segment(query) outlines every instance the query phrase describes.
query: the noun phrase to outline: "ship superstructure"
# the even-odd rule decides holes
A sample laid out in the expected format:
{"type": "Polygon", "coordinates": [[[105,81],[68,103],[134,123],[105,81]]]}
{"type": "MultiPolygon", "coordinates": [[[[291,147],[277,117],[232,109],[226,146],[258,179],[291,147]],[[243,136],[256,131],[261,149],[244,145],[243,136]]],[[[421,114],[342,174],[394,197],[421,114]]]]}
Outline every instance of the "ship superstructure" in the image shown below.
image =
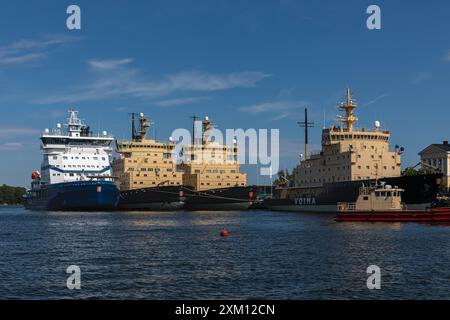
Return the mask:
{"type": "Polygon", "coordinates": [[[194,120],[194,128],[197,126],[195,122],[199,121],[201,124],[201,129],[200,138],[196,138],[194,134],[193,144],[183,147],[182,152],[185,161],[179,166],[183,171],[183,185],[188,186],[198,191],[202,191],[216,188],[233,187],[243,187],[247,186],[247,175],[240,172],[240,165],[238,161],[238,148],[236,142],[232,146],[224,145],[210,139],[210,132],[214,128],[209,118],[205,116],[204,120],[194,120]]]}
{"type": "Polygon", "coordinates": [[[54,130],[45,129],[40,137],[43,156],[41,167],[41,172],[33,172],[31,188],[25,196],[25,205],[28,209],[47,210],[90,210],[113,209],[117,206],[119,193],[112,176],[110,161],[112,156],[111,144],[115,139],[105,131],[101,134],[93,134],[88,126],[84,124],[82,120],[78,118],[78,112],[74,110],[69,110],[69,117],[64,129],[60,123],[54,130]]]}
{"type": "Polygon", "coordinates": [[[88,126],[84,124],[82,120],[78,118],[78,112],[70,109],[68,121],[66,125],[67,130],[63,130],[62,126],[59,123],[56,128],[51,131],[47,129],[41,134],[41,149],[43,153],[43,161],[41,167],[42,176],[41,182],[47,184],[92,180],[112,181],[112,174],[110,162],[112,159],[112,150],[111,145],[114,140],[113,136],[108,134],[105,130],[102,134],[93,134],[88,126]]]}
{"type": "Polygon", "coordinates": [[[201,120],[194,116],[192,138],[192,144],[186,145],[182,147],[182,163],[178,166],[183,172],[183,183],[185,190],[185,194],[187,198],[185,208],[191,210],[244,210],[249,208],[254,202],[256,198],[255,188],[252,186],[247,186],[247,174],[240,172],[240,165],[238,161],[238,148],[236,142],[231,145],[225,145],[213,138],[213,131],[214,127],[208,116],[201,120]]]}
{"type": "Polygon", "coordinates": [[[119,187],[122,191],[167,185],[168,186],[178,186],[182,184],[182,173],[176,170],[176,163],[174,155],[175,143],[171,141],[163,142],[148,138],[147,132],[150,126],[150,120],[142,113],[138,115],[132,113],[132,141],[120,140],[116,141],[116,150],[119,154],[119,158],[113,161],[114,173],[118,178],[119,187]],[[138,116],[139,128],[135,129],[135,117],[138,116]]]}
{"type": "MultiPolygon", "coordinates": [[[[273,198],[265,201],[266,206],[274,210],[293,211],[310,211],[335,212],[337,202],[355,202],[360,187],[370,185],[381,179],[387,183],[405,189],[404,200],[410,208],[424,208],[434,201],[438,192],[438,183],[440,175],[434,174],[411,176],[401,176],[401,155],[404,148],[397,146],[391,150],[390,145],[390,131],[381,129],[380,121],[375,121],[373,129],[355,127],[358,120],[354,112],[357,107],[349,88],[347,88],[345,101],[338,105],[339,109],[345,113],[337,119],[341,124],[322,129],[322,149],[319,153],[308,155],[307,140],[305,140],[305,157],[293,171],[293,178],[287,185],[276,189],[273,198]]],[[[307,123],[304,130],[308,129],[307,123]]]]}
{"type": "Polygon", "coordinates": [[[173,210],[182,208],[191,209],[223,210],[241,208],[248,208],[252,203],[252,194],[246,182],[246,174],[238,172],[240,167],[237,161],[237,146],[228,147],[210,140],[209,135],[212,125],[208,118],[194,124],[200,126],[202,132],[199,138],[194,138],[193,143],[183,146],[180,154],[176,154],[176,142],[172,141],[163,142],[148,138],[147,133],[150,126],[150,120],[143,113],[132,115],[132,141],[120,140],[116,141],[116,150],[119,154],[119,158],[113,161],[113,170],[121,189],[119,207],[123,209],[156,210],[173,210]],[[136,116],[139,123],[137,130],[135,124],[136,116]]]}
{"type": "Polygon", "coordinates": [[[300,163],[294,171],[294,187],[319,187],[326,183],[372,179],[384,177],[396,177],[401,175],[401,148],[389,149],[390,131],[380,129],[380,122],[376,121],[373,129],[357,128],[353,125],[359,120],[354,113],[358,105],[353,101],[349,87],[346,94],[346,100],[338,106],[346,114],[338,118],[342,125],[323,129],[322,134],[322,152],[309,156],[305,151],[305,160],[300,163]]]}
{"type": "Polygon", "coordinates": [[[142,113],[139,114],[131,113],[131,140],[120,140],[116,141],[116,150],[119,155],[119,157],[113,161],[113,170],[120,188],[120,195],[119,208],[126,210],[174,210],[182,208],[185,200],[181,186],[182,182],[182,172],[177,171],[177,167],[174,152],[176,144],[171,141],[163,142],[148,138],[148,132],[151,123],[150,119],[142,113]],[[135,121],[139,121],[136,129],[135,121]]]}

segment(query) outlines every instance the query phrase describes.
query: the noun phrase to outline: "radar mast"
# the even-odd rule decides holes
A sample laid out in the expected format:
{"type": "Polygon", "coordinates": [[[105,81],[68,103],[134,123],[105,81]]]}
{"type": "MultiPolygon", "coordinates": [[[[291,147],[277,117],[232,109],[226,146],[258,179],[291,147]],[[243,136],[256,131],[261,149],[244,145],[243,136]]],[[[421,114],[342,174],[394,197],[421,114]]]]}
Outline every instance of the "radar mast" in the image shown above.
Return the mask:
{"type": "Polygon", "coordinates": [[[350,89],[351,88],[347,87],[346,94],[346,101],[341,103],[339,106],[340,111],[341,110],[346,112],[345,116],[343,116],[339,117],[339,121],[340,121],[345,124],[345,128],[350,132],[354,131],[353,130],[353,124],[358,121],[358,119],[353,113],[354,109],[358,106],[354,102],[351,95],[350,89]]]}

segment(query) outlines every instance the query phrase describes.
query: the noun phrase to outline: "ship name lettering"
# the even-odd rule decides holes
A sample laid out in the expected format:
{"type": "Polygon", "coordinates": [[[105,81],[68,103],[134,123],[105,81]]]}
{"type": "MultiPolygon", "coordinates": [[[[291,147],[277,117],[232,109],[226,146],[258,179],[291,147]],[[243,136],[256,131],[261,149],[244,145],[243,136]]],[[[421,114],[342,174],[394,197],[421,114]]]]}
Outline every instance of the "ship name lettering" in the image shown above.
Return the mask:
{"type": "Polygon", "coordinates": [[[316,201],[315,197],[303,197],[301,198],[295,198],[294,201],[295,205],[316,205],[316,201]]]}

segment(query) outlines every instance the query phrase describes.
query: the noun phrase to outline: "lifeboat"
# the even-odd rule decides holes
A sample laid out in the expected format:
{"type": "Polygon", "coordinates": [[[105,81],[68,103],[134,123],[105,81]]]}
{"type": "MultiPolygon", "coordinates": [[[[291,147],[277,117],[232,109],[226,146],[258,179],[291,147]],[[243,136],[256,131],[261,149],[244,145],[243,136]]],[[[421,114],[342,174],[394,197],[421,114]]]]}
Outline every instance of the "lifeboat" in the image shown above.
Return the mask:
{"type": "Polygon", "coordinates": [[[40,172],[36,171],[34,171],[33,173],[32,171],[31,178],[33,180],[39,180],[41,179],[41,175],[40,172]]]}

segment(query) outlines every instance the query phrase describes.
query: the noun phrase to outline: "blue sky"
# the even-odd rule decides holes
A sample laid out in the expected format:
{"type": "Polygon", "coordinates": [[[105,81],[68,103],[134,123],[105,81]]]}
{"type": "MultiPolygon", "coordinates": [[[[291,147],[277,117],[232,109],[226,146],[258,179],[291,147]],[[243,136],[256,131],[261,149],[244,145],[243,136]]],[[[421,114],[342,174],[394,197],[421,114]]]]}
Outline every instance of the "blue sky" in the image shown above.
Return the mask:
{"type": "MultiPolygon", "coordinates": [[[[156,125],[157,139],[167,139],[174,128],[190,128],[190,115],[210,116],[220,128],[279,128],[281,138],[281,165],[290,169],[295,165],[303,149],[301,132],[295,123],[303,118],[303,106],[310,105],[310,119],[316,123],[310,134],[313,151],[319,149],[321,128],[332,124],[337,113],[335,104],[343,98],[346,86],[350,85],[360,106],[357,112],[361,125],[371,126],[375,119],[392,132],[392,144],[404,145],[403,167],[416,164],[419,160],[417,153],[429,144],[449,139],[447,126],[450,116],[450,18],[450,3],[446,1],[287,1],[92,1],[3,1],[0,13],[0,183],[27,186],[31,171],[39,168],[41,159],[38,137],[40,130],[65,120],[67,108],[75,107],[93,128],[110,131],[120,138],[127,137],[129,129],[128,113],[134,111],[148,113],[156,125]],[[382,30],[369,31],[366,27],[366,8],[371,4],[380,5],[382,17],[382,30]],[[69,31],[66,27],[66,7],[71,4],[80,5],[82,14],[82,29],[69,31]]],[[[256,168],[245,166],[252,184],[256,182],[256,168]]]]}

